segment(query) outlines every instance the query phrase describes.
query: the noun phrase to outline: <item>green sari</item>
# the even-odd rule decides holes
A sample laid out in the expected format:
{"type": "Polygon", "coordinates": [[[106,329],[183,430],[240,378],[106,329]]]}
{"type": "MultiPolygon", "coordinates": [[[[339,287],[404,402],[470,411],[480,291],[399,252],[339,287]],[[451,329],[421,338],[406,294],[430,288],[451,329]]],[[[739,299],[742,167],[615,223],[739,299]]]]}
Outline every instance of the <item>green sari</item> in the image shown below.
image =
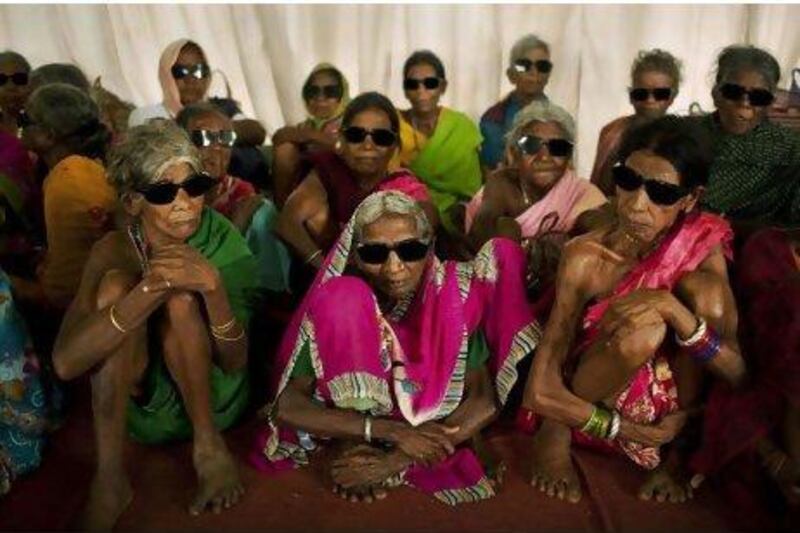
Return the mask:
{"type": "Polygon", "coordinates": [[[454,223],[448,214],[448,210],[456,203],[470,200],[482,185],[482,176],[478,151],[482,141],[482,137],[476,125],[465,114],[446,108],[442,108],[436,128],[433,134],[427,141],[417,157],[408,166],[428,187],[431,198],[439,213],[443,224],[449,234],[457,231],[454,223]]]}
{"type": "MultiPolygon", "coordinates": [[[[234,226],[222,215],[207,207],[203,211],[200,227],[186,243],[197,250],[219,270],[232,310],[240,324],[247,325],[252,312],[252,306],[258,291],[257,280],[257,264],[244,239],[234,226]]],[[[156,443],[187,438],[192,435],[192,425],[184,408],[181,395],[158,351],[158,346],[150,342],[150,363],[143,382],[144,402],[130,401],[127,416],[129,433],[137,440],[147,443],[156,443]]],[[[249,397],[249,383],[246,368],[234,373],[226,373],[212,363],[210,377],[212,399],[211,404],[214,423],[220,429],[225,429],[232,425],[246,409],[249,397]]]]}

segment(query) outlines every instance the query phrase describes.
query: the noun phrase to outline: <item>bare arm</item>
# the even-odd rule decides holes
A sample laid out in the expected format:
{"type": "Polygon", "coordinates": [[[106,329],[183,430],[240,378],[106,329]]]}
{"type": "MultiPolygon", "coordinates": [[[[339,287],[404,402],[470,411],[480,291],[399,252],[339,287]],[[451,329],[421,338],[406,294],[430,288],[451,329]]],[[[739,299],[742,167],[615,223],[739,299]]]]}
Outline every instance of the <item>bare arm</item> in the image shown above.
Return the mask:
{"type": "MultiPolygon", "coordinates": [[[[325,191],[316,174],[313,170],[301,183],[289,197],[276,222],[274,230],[295,252],[300,258],[304,260],[310,257],[321,248],[314,240],[307,229],[306,224],[311,218],[324,209],[327,202],[325,191]]],[[[322,262],[321,254],[317,254],[315,266],[319,267],[322,262]]]]}
{"type": "Polygon", "coordinates": [[[481,206],[473,222],[468,235],[468,241],[471,247],[475,251],[479,250],[487,241],[499,235],[497,229],[499,219],[507,216],[508,211],[506,197],[510,192],[504,177],[496,175],[485,183],[481,206]]]}
{"type": "Polygon", "coordinates": [[[479,369],[470,371],[466,374],[465,391],[465,397],[459,406],[445,421],[447,425],[459,428],[457,432],[449,436],[451,443],[456,446],[470,439],[491,423],[498,413],[498,407],[496,403],[494,389],[488,372],[485,366],[479,369]]]}

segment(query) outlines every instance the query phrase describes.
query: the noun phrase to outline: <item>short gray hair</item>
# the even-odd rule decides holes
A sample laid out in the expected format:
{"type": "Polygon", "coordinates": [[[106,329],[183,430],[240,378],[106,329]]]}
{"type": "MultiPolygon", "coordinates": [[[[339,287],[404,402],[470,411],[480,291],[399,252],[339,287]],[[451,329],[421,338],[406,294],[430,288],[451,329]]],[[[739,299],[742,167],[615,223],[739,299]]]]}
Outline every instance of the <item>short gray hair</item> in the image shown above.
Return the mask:
{"type": "Polygon", "coordinates": [[[574,143],[576,129],[574,120],[570,113],[561,107],[552,103],[548,100],[537,100],[532,102],[522,109],[515,117],[511,128],[506,137],[506,146],[511,147],[515,145],[523,135],[523,130],[533,122],[554,122],[558,124],[565,136],[567,140],[574,143]]]}
{"type": "Polygon", "coordinates": [[[135,127],[127,131],[124,140],[110,151],[107,169],[109,181],[120,195],[145,188],[150,184],[158,181],[166,170],[174,164],[188,163],[196,173],[202,171],[202,164],[199,152],[191,142],[186,132],[170,120],[160,119],[152,119],[143,125],[135,127]]]}
{"type": "Polygon", "coordinates": [[[509,67],[513,68],[515,62],[520,59],[524,58],[529,51],[536,49],[543,49],[549,53],[549,45],[535,34],[527,34],[516,41],[512,47],[509,59],[509,67]]]}
{"type": "Polygon", "coordinates": [[[90,88],[90,82],[82,70],[76,65],[69,63],[50,63],[38,67],[31,72],[30,79],[32,90],[53,83],[62,83],[71,85],[83,91],[88,93],[90,88]]]}
{"type": "Polygon", "coordinates": [[[23,55],[15,51],[11,50],[7,50],[0,53],[0,62],[11,62],[18,66],[22,67],[25,72],[31,72],[31,65],[23,55]]]}
{"type": "Polygon", "coordinates": [[[728,81],[739,72],[746,71],[755,71],[761,75],[771,91],[775,90],[780,79],[781,73],[779,63],[770,53],[763,49],[750,45],[732,45],[723,49],[718,56],[715,85],[718,87],[728,81]]]}
{"type": "Polygon", "coordinates": [[[404,193],[397,191],[385,191],[374,193],[365,199],[361,204],[354,215],[354,226],[353,230],[355,242],[361,242],[363,228],[375,222],[383,216],[388,215],[406,216],[414,219],[418,236],[422,239],[428,241],[433,238],[433,230],[425,212],[416,201],[404,193]]]}

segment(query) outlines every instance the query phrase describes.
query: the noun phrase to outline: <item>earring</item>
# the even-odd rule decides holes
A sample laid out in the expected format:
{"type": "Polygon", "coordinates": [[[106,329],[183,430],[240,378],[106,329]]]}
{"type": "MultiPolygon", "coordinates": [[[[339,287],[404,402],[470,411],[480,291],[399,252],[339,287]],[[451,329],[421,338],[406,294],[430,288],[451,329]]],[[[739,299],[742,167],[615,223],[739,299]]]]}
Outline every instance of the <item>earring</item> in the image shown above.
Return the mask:
{"type": "Polygon", "coordinates": [[[334,151],[339,155],[341,155],[342,149],[342,142],[339,138],[339,140],[337,140],[334,146],[334,151]]]}

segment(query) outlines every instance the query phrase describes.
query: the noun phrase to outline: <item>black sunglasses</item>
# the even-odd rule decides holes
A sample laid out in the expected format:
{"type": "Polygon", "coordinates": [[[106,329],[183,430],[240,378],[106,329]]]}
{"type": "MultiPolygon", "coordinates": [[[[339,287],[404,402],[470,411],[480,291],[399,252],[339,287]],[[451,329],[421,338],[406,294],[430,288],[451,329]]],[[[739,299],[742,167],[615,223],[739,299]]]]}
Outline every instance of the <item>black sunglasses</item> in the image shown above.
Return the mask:
{"type": "Polygon", "coordinates": [[[367,264],[380,265],[386,262],[391,252],[394,251],[402,262],[416,262],[425,258],[430,247],[430,243],[424,242],[418,239],[409,239],[397,243],[393,245],[389,245],[381,243],[364,244],[357,246],[356,251],[361,261],[367,264]]]}
{"type": "Polygon", "coordinates": [[[380,128],[369,130],[355,126],[350,126],[342,132],[345,139],[348,143],[355,144],[359,144],[365,141],[367,136],[370,136],[374,144],[381,147],[389,147],[394,145],[397,140],[397,135],[391,130],[380,128]]]}
{"type": "Polygon", "coordinates": [[[528,72],[535,66],[536,70],[541,73],[546,74],[551,72],[554,64],[548,60],[541,60],[533,61],[526,58],[515,60],[514,64],[514,68],[517,72],[522,73],[528,72]]]}
{"type": "Polygon", "coordinates": [[[219,182],[206,173],[196,173],[188,178],[180,184],[169,182],[163,182],[154,184],[144,189],[138,190],[149,203],[156,205],[166,205],[172,203],[175,199],[180,189],[183,189],[190,197],[195,198],[205,194],[219,182]]]}
{"type": "Polygon", "coordinates": [[[427,77],[423,79],[408,78],[404,79],[403,86],[404,90],[409,91],[416,91],[422,86],[429,90],[434,90],[438,88],[441,84],[441,80],[437,77],[427,77]]]}
{"type": "Polygon", "coordinates": [[[531,156],[537,154],[540,150],[542,146],[547,146],[549,154],[553,157],[569,157],[572,153],[573,149],[573,145],[569,140],[556,138],[547,140],[531,135],[524,135],[516,143],[521,152],[526,155],[531,156]]]}
{"type": "Polygon", "coordinates": [[[217,145],[229,148],[234,146],[237,137],[235,132],[231,130],[213,131],[202,129],[189,131],[190,139],[194,145],[201,148],[208,147],[212,145],[217,145]]]}
{"type": "Polygon", "coordinates": [[[316,85],[309,85],[303,88],[303,96],[304,100],[309,101],[319,97],[326,99],[331,99],[340,100],[343,95],[343,88],[338,84],[336,85],[326,85],[322,86],[316,85]]]}
{"type": "Polygon", "coordinates": [[[623,164],[618,164],[612,168],[612,172],[614,179],[616,185],[622,189],[630,192],[635,191],[644,186],[647,195],[652,202],[658,205],[665,206],[672,206],[684,197],[690,194],[691,191],[681,186],[653,179],[646,179],[641,175],[623,164]]]}
{"type": "Polygon", "coordinates": [[[757,88],[749,90],[739,84],[727,83],[720,86],[720,93],[725,99],[733,101],[740,101],[747,95],[750,105],[757,107],[765,107],[771,105],[776,97],[768,89],[757,88]]]}
{"type": "Polygon", "coordinates": [[[0,86],[6,85],[8,83],[12,81],[14,85],[21,86],[27,85],[29,81],[29,77],[28,73],[22,72],[18,72],[9,75],[4,73],[0,73],[0,86]]]}
{"type": "Polygon", "coordinates": [[[174,79],[182,79],[189,76],[199,79],[207,78],[210,74],[210,68],[208,64],[204,63],[200,63],[193,65],[183,65],[177,64],[172,66],[171,72],[174,79]]]}
{"type": "Polygon", "coordinates": [[[629,94],[631,100],[638,102],[645,102],[651,94],[656,101],[668,101],[672,95],[672,89],[668,87],[659,87],[651,89],[643,88],[636,88],[630,89],[629,94]]]}

